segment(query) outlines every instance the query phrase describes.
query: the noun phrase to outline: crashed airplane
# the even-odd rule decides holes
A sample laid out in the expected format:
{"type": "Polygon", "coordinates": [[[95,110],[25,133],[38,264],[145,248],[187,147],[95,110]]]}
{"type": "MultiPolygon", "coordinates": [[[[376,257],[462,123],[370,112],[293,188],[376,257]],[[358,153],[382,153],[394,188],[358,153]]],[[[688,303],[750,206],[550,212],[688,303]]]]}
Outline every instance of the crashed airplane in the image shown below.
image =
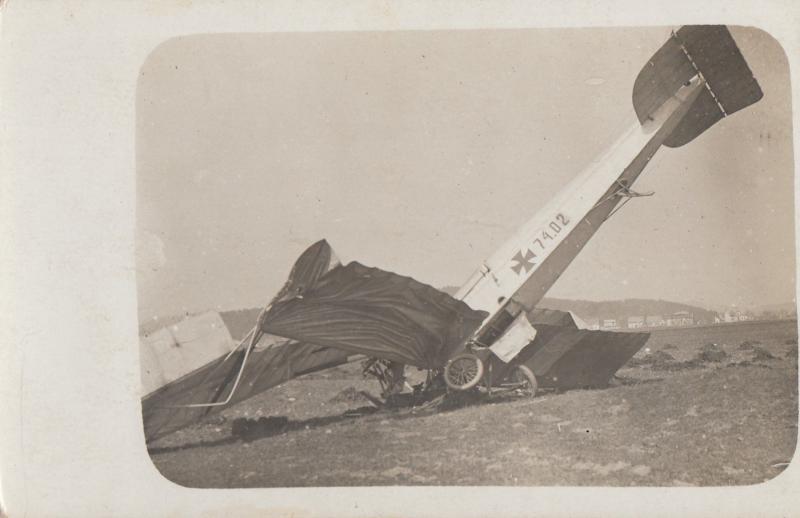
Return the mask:
{"type": "Polygon", "coordinates": [[[399,388],[405,364],[430,371],[429,381],[442,380],[450,390],[468,390],[482,382],[486,387],[511,382],[511,386],[570,388],[605,386],[613,375],[647,341],[648,333],[616,333],[585,330],[573,315],[536,308],[538,303],[601,225],[632,197],[643,196],[631,187],[660,146],[678,147],[688,143],[720,120],[758,101],[763,94],[726,26],[684,26],[673,34],[645,65],[634,82],[632,96],[634,115],[630,128],[482,264],[453,297],[410,278],[353,262],[340,265],[326,240],[315,243],[298,258],[283,288],[259,315],[252,330],[237,345],[228,339],[196,339],[184,348],[178,337],[168,331],[142,339],[143,414],[146,440],[150,441],[186,426],[211,413],[298,376],[367,357],[369,366],[390,392],[399,388]]]}

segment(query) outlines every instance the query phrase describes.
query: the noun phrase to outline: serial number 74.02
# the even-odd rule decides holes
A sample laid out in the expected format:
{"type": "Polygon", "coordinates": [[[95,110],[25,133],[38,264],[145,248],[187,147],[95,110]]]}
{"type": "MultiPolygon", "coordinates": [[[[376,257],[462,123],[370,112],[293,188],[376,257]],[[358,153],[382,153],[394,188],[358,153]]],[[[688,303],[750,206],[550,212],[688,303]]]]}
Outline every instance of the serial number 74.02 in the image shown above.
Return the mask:
{"type": "Polygon", "coordinates": [[[559,213],[543,229],[539,238],[535,238],[534,241],[540,248],[540,250],[546,250],[549,244],[545,241],[552,241],[559,235],[570,222],[570,221],[567,217],[560,213],[559,213]]]}

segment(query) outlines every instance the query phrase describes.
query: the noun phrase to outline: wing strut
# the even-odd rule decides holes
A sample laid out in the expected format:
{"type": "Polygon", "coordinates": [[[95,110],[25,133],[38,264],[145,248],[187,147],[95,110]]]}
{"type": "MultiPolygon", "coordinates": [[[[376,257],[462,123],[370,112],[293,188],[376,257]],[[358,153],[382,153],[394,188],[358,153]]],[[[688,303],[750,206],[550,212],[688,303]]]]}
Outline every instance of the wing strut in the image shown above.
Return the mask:
{"type": "Polygon", "coordinates": [[[223,363],[229,359],[233,353],[241,347],[249,337],[250,339],[245,349],[244,356],[238,372],[227,398],[223,401],[207,403],[197,403],[181,405],[168,406],[167,408],[204,408],[227,405],[234,395],[242,376],[247,361],[250,353],[263,335],[261,323],[272,305],[271,303],[262,309],[253,328],[237,346],[223,359],[223,363]]]}

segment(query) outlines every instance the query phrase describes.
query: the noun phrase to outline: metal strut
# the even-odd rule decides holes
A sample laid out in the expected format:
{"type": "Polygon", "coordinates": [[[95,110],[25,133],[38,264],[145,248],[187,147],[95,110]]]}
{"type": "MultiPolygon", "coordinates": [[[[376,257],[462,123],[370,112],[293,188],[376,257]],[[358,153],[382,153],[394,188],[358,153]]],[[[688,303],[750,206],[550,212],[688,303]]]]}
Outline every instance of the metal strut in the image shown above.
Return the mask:
{"type": "Polygon", "coordinates": [[[628,198],[639,197],[647,197],[652,196],[656,193],[653,191],[642,193],[632,190],[626,183],[620,180],[616,180],[616,183],[620,186],[620,190],[615,193],[616,195],[625,196],[628,198]]]}
{"type": "Polygon", "coordinates": [[[616,182],[620,187],[612,196],[621,196],[625,198],[622,202],[609,213],[605,220],[607,220],[621,209],[631,198],[638,197],[649,197],[655,195],[654,191],[643,193],[638,192],[633,190],[623,182],[617,179],[616,182]]]}
{"type": "Polygon", "coordinates": [[[653,191],[642,193],[633,190],[623,181],[618,179],[614,182],[619,186],[619,189],[603,199],[597,202],[592,209],[593,210],[602,204],[618,197],[625,197],[625,200],[618,206],[611,211],[604,221],[608,220],[613,215],[625,205],[631,198],[638,197],[647,197],[652,196],[656,193],[653,191]]]}

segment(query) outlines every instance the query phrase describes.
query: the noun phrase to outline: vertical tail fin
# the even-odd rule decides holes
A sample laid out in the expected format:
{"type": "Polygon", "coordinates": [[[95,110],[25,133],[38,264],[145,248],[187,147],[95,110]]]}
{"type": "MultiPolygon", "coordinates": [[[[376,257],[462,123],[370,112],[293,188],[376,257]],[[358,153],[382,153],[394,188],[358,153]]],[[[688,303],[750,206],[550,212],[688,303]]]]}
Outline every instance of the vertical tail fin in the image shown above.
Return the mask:
{"type": "Polygon", "coordinates": [[[679,147],[691,141],[721,119],[758,101],[764,95],[726,26],[685,26],[672,33],[670,38],[653,56],[638,75],[633,88],[633,105],[640,122],[644,124],[662,105],[696,75],[705,83],[705,90],[693,102],[689,112],[663,144],[670,147],[679,147]]]}

